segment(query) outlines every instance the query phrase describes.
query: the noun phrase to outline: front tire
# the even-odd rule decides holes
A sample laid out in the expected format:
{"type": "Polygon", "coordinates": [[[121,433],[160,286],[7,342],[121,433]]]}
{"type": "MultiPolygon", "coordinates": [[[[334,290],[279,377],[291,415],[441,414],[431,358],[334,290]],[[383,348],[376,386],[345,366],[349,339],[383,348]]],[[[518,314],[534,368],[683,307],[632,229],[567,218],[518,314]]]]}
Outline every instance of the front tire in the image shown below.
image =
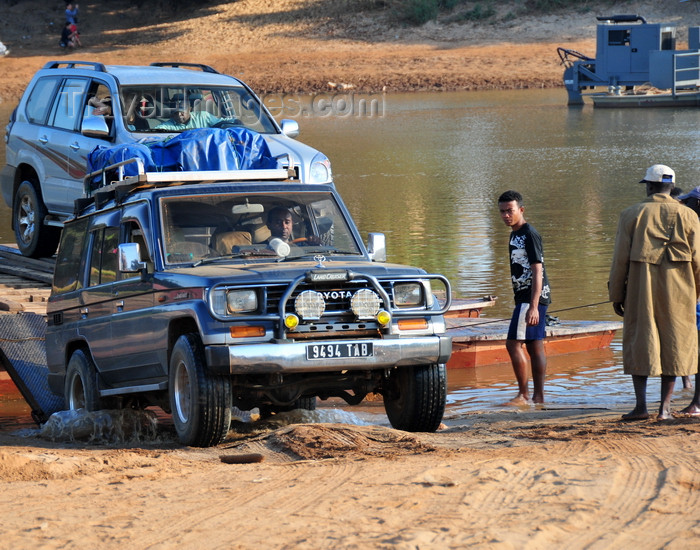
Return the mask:
{"type": "Polygon", "coordinates": [[[393,369],[386,383],[383,393],[386,414],[393,428],[413,432],[433,432],[437,430],[443,418],[446,402],[447,385],[446,366],[439,364],[423,366],[401,367],[393,369]]]}
{"type": "Polygon", "coordinates": [[[170,402],[174,425],[180,442],[185,445],[203,447],[217,445],[223,440],[229,429],[231,421],[232,394],[230,380],[225,377],[211,375],[206,371],[202,342],[197,334],[184,334],[178,339],[173,349],[170,362],[169,385],[170,402]]]}
{"type": "Polygon", "coordinates": [[[47,214],[46,208],[34,182],[30,181],[23,181],[18,188],[15,196],[13,212],[13,220],[16,242],[21,253],[25,256],[36,258],[50,256],[55,253],[61,233],[58,228],[44,225],[44,220],[47,214]]]}
{"type": "Polygon", "coordinates": [[[90,412],[100,410],[103,406],[97,387],[97,376],[94,363],[88,353],[79,349],[74,352],[71,357],[67,367],[64,394],[66,408],[70,410],[85,409],[90,412]]]}

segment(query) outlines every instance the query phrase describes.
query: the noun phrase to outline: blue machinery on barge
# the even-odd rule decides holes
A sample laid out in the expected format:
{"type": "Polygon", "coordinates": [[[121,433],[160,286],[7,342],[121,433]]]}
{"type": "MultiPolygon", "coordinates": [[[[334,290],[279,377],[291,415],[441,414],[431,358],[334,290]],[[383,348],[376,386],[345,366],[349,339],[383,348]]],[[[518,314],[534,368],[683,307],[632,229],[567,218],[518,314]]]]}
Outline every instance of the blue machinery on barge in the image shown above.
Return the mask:
{"type": "Polygon", "coordinates": [[[568,105],[583,105],[584,90],[594,90],[599,87],[604,87],[606,92],[589,92],[596,106],[700,106],[700,26],[688,27],[688,50],[676,50],[676,25],[671,23],[649,23],[640,15],[614,15],[607,17],[598,17],[596,51],[596,57],[592,58],[574,50],[559,47],[557,51],[562,62],[566,67],[564,73],[564,83],[568,93],[568,105]],[[665,93],[644,94],[638,87],[652,87],[665,93]]]}

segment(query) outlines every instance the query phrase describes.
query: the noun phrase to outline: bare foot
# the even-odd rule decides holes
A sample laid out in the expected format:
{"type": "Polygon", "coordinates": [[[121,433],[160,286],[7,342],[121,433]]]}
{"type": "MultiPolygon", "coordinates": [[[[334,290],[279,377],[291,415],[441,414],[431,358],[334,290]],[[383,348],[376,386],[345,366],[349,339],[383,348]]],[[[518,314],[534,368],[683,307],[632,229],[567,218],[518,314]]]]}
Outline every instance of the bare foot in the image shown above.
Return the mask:
{"type": "Polygon", "coordinates": [[[504,406],[527,407],[530,405],[529,399],[521,394],[503,404],[504,406]]]}
{"type": "Polygon", "coordinates": [[[687,407],[683,409],[679,412],[679,414],[689,416],[700,416],[700,407],[694,404],[692,404],[687,407]]]}
{"type": "Polygon", "coordinates": [[[663,421],[668,420],[673,418],[670,412],[660,412],[657,416],[656,420],[659,421],[663,421]]]}
{"type": "Polygon", "coordinates": [[[621,419],[625,421],[647,420],[649,417],[648,411],[638,411],[635,409],[629,413],[622,415],[621,419]]]}

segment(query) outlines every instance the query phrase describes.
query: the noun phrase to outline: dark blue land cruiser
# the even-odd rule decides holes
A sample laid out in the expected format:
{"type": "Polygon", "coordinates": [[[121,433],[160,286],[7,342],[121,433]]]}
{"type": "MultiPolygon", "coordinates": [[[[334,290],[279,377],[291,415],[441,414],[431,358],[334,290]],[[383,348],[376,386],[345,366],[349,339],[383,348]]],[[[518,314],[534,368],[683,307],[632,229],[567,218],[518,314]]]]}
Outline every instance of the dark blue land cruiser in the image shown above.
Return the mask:
{"type": "Polygon", "coordinates": [[[206,446],[219,444],[229,430],[232,406],[247,410],[258,407],[263,415],[294,408],[315,408],[316,398],[339,397],[355,405],[371,392],[382,394],[391,426],[408,431],[435,431],[442,420],[446,397],[446,364],[452,348],[443,317],[449,306],[450,286],[446,278],[417,268],[385,263],[384,235],[371,233],[367,250],[333,185],[291,183],[283,169],[228,172],[141,173],[104,186],[87,199],[77,200],[75,216],[65,224],[60,242],[48,312],[47,348],[50,386],[72,408],[141,407],[157,405],[171,412],[180,441],[187,445],[206,446]],[[284,235],[270,231],[271,212],[281,213],[289,227],[284,235]],[[432,288],[435,284],[448,298],[439,304],[432,288]]]}

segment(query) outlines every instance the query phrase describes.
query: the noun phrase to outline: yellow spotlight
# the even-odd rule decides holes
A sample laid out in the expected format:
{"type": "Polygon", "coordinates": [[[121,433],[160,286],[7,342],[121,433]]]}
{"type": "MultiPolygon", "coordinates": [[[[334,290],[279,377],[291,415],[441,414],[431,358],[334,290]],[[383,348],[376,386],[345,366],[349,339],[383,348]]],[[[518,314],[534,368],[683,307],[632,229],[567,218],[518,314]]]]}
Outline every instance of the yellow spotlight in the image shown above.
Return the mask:
{"type": "Polygon", "coordinates": [[[398,328],[401,330],[424,330],[428,328],[428,324],[427,320],[423,319],[400,319],[398,322],[398,328]]]}
{"type": "Polygon", "coordinates": [[[260,337],[265,336],[265,328],[261,326],[234,326],[230,327],[230,336],[234,338],[255,337],[260,337]]]}
{"type": "Polygon", "coordinates": [[[390,313],[385,310],[381,310],[377,313],[376,318],[379,323],[384,326],[388,325],[391,321],[391,317],[390,313]]]}
{"type": "Polygon", "coordinates": [[[299,324],[299,319],[296,315],[292,314],[287,314],[287,315],[284,320],[284,324],[288,329],[292,329],[296,328],[299,324]]]}

